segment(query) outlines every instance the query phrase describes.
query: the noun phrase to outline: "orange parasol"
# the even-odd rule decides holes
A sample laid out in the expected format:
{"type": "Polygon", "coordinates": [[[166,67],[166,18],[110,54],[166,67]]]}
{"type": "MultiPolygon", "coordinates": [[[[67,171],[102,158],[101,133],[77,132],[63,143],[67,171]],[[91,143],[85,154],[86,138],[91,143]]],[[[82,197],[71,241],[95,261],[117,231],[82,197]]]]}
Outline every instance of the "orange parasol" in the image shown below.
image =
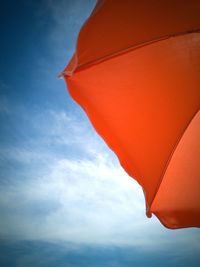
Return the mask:
{"type": "Polygon", "coordinates": [[[100,0],[79,33],[76,50],[69,64],[63,72],[70,93],[74,100],[84,109],[96,130],[118,157],[122,166],[130,176],[137,180],[144,190],[147,216],[151,217],[152,212],[167,228],[200,227],[200,67],[200,0],[161,0],[100,0]]]}

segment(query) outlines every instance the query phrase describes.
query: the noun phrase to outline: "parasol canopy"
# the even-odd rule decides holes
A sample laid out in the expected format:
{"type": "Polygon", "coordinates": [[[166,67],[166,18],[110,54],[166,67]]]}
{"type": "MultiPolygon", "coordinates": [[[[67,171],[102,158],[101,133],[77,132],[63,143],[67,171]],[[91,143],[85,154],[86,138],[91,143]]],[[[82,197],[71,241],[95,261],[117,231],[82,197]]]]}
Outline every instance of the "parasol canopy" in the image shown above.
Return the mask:
{"type": "Polygon", "coordinates": [[[96,130],[118,157],[121,164],[128,174],[135,179],[142,186],[146,201],[146,213],[149,218],[153,212],[164,225],[169,228],[200,227],[200,15],[200,1],[196,0],[161,0],[100,0],[79,33],[76,50],[71,60],[63,72],[69,92],[73,98],[85,111],[96,130]]]}

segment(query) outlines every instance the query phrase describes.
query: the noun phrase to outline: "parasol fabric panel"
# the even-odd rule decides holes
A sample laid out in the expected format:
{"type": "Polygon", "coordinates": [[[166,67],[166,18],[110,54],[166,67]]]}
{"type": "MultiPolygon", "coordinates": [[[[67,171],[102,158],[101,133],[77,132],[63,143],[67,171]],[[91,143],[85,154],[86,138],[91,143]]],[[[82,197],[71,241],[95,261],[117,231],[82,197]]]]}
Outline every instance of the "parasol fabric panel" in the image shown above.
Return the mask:
{"type": "Polygon", "coordinates": [[[199,17],[200,1],[128,1],[118,1],[106,0],[98,2],[95,9],[81,31],[77,43],[77,49],[71,61],[63,72],[70,94],[83,108],[97,131],[119,158],[121,164],[130,176],[137,180],[144,190],[146,201],[146,211],[149,218],[153,212],[167,228],[177,228],[195,226],[200,227],[200,121],[199,117],[200,101],[200,21],[199,17]]]}

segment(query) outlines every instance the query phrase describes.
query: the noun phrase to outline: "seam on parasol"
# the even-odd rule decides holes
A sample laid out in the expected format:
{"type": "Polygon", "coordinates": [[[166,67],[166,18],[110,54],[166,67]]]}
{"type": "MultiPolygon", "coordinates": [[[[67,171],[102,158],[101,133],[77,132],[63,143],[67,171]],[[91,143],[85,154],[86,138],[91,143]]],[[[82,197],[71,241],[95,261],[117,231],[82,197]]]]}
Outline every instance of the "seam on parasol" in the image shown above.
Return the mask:
{"type": "Polygon", "coordinates": [[[61,74],[61,76],[65,75],[68,76],[72,76],[74,72],[75,73],[91,67],[97,64],[99,64],[107,60],[109,60],[113,58],[127,53],[132,51],[154,43],[179,36],[185,35],[189,34],[200,33],[200,28],[196,29],[194,29],[189,31],[181,32],[173,34],[160,37],[149,41],[134,45],[119,51],[117,51],[113,53],[99,58],[83,64],[82,65],[78,65],[78,61],[77,48],[75,53],[77,57],[77,61],[73,68],[69,70],[68,71],[66,67],[65,69],[61,74]]]}
{"type": "Polygon", "coordinates": [[[171,153],[170,154],[163,170],[162,174],[160,178],[160,181],[157,187],[157,190],[156,190],[153,198],[149,206],[149,208],[146,212],[147,216],[150,217],[151,217],[151,208],[154,201],[161,185],[164,177],[165,175],[172,158],[181,140],[191,123],[196,116],[197,114],[200,110],[199,107],[198,109],[194,114],[186,126],[183,130],[183,132],[182,132],[177,140],[177,141],[174,146],[171,153]]]}

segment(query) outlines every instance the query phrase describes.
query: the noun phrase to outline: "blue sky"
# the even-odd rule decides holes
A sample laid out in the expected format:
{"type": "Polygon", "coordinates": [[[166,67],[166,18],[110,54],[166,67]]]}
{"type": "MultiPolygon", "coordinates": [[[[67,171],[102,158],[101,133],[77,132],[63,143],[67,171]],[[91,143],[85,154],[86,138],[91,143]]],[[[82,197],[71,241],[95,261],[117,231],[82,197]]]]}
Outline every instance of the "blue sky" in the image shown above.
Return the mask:
{"type": "Polygon", "coordinates": [[[95,5],[93,0],[37,0],[0,1],[0,31],[1,35],[0,48],[0,169],[0,266],[30,267],[34,266],[63,267],[85,266],[101,267],[158,266],[200,266],[200,229],[169,230],[163,227],[155,217],[148,219],[145,215],[145,205],[142,191],[138,184],[124,172],[115,156],[95,132],[84,113],[68,95],[64,81],[56,77],[63,69],[72,55],[79,29],[95,5]]]}

